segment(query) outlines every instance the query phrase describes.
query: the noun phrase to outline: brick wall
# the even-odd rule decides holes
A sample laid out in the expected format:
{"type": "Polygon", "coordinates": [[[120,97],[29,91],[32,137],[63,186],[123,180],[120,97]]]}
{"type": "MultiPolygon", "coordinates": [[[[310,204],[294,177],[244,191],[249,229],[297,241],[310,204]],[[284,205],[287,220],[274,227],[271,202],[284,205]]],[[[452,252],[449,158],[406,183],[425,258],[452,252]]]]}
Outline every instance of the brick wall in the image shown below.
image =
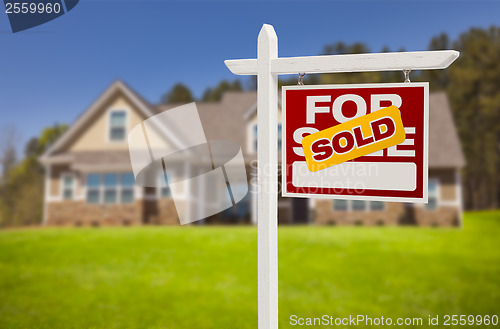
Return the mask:
{"type": "Polygon", "coordinates": [[[334,211],[332,200],[316,200],[315,209],[314,213],[315,217],[314,222],[319,225],[372,225],[370,226],[379,225],[396,225],[399,223],[400,217],[404,215],[404,208],[402,203],[390,203],[392,202],[385,203],[385,210],[379,211],[334,211]]]}
{"type": "Polygon", "coordinates": [[[427,210],[425,205],[411,205],[407,208],[401,203],[386,202],[384,211],[333,211],[333,202],[330,200],[317,200],[314,211],[314,223],[318,225],[365,225],[369,226],[380,225],[386,225],[413,224],[421,226],[460,226],[460,211],[458,207],[441,205],[435,210],[427,210]],[[410,215],[413,219],[406,218],[410,215]]]}
{"type": "Polygon", "coordinates": [[[435,210],[428,210],[424,207],[417,207],[415,208],[417,224],[421,226],[460,226],[460,213],[458,207],[452,206],[440,206],[435,210]]]}
{"type": "Polygon", "coordinates": [[[47,203],[47,225],[52,226],[100,226],[123,225],[140,225],[142,222],[142,211],[143,207],[142,200],[138,200],[130,204],[122,204],[100,205],[88,204],[84,201],[69,201],[53,202],[47,203]]]}
{"type": "Polygon", "coordinates": [[[161,199],[149,201],[150,205],[149,210],[151,214],[150,221],[151,224],[172,225],[180,225],[180,224],[174,202],[172,198],[161,198],[161,199]]]}

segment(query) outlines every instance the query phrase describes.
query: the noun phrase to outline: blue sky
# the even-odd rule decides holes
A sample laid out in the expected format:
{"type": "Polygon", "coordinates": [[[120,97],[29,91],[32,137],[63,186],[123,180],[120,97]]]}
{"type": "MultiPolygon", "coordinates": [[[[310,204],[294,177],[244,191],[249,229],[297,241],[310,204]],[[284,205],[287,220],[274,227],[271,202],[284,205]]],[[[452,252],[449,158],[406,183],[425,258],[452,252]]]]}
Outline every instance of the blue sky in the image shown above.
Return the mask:
{"type": "Polygon", "coordinates": [[[493,24],[500,25],[500,2],[488,1],[273,1],[102,1],[82,0],[73,10],[57,19],[33,29],[13,34],[10,30],[6,13],[0,12],[0,33],[2,68],[0,76],[0,128],[6,125],[14,125],[20,130],[24,140],[39,133],[42,128],[57,122],[71,123],[114,79],[121,78],[152,103],[158,102],[162,94],[178,81],[190,86],[196,96],[200,96],[206,87],[215,85],[222,79],[236,78],[223,65],[225,59],[256,57],[256,37],[263,23],[273,24],[279,37],[279,56],[317,55],[325,44],[343,41],[347,43],[364,42],[375,52],[388,45],[394,51],[402,47],[408,50],[425,50],[432,36],[446,31],[453,39],[470,27],[487,27],[493,24]]]}

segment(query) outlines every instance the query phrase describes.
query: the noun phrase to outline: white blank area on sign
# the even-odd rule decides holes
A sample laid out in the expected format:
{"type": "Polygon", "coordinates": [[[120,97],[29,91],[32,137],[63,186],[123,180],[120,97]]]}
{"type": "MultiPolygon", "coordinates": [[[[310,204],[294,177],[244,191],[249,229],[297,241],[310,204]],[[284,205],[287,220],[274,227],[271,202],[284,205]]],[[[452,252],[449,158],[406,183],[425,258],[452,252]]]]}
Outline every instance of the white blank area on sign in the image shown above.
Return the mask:
{"type": "Polygon", "coordinates": [[[305,161],[298,161],[293,163],[293,175],[292,182],[294,186],[299,187],[334,188],[340,189],[344,188],[357,189],[384,190],[413,191],[416,189],[417,173],[416,163],[373,162],[345,162],[316,172],[312,172],[308,169],[305,161]]]}

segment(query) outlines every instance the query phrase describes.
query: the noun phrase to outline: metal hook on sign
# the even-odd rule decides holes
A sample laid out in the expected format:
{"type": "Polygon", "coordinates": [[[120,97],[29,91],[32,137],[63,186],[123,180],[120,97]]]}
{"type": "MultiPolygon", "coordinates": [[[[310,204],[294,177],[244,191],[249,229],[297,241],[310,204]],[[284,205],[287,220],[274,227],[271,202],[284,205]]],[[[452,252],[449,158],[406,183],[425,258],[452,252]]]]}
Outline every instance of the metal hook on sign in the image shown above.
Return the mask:
{"type": "Polygon", "coordinates": [[[410,80],[410,74],[411,70],[409,69],[405,70],[403,70],[404,78],[404,83],[408,83],[412,82],[410,80]]]}
{"type": "Polygon", "coordinates": [[[301,86],[304,85],[303,78],[304,80],[305,73],[299,73],[299,76],[297,85],[301,86]]]}

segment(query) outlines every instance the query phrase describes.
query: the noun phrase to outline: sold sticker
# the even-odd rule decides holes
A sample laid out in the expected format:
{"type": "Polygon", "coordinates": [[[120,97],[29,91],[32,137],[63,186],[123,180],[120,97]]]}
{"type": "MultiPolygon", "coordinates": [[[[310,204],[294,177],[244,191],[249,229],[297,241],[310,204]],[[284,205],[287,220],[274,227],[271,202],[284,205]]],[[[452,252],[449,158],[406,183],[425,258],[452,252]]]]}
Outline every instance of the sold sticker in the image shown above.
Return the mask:
{"type": "Polygon", "coordinates": [[[397,106],[390,106],[371,113],[348,121],[323,130],[304,137],[302,143],[308,169],[314,172],[336,165],[349,160],[370,154],[374,152],[394,146],[404,142],[406,137],[400,111],[397,106]]]}

